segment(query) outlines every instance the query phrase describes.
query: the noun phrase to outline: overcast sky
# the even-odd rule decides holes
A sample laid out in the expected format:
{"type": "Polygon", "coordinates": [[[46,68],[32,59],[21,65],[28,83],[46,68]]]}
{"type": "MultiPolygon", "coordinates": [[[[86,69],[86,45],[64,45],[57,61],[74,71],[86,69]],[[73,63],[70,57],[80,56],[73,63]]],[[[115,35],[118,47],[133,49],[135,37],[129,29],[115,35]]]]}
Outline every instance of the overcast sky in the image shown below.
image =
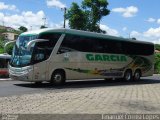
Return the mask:
{"type": "MultiPolygon", "coordinates": [[[[152,42],[160,44],[160,15],[159,13],[160,9],[159,4],[160,6],[160,0],[108,0],[109,4],[108,8],[109,8],[111,12],[108,16],[104,17],[102,21],[101,22],[101,29],[107,30],[107,34],[116,36],[127,37],[134,37],[138,39],[139,40],[143,40],[152,42]]],[[[45,23],[47,27],[60,28],[64,27],[63,26],[63,11],[60,9],[65,7],[69,8],[72,2],[76,2],[80,4],[82,0],[1,0],[0,3],[0,25],[3,25],[12,27],[17,29],[21,26],[25,26],[30,30],[37,29],[41,28],[39,27],[44,24],[44,19],[42,18],[47,18],[45,23]]]]}

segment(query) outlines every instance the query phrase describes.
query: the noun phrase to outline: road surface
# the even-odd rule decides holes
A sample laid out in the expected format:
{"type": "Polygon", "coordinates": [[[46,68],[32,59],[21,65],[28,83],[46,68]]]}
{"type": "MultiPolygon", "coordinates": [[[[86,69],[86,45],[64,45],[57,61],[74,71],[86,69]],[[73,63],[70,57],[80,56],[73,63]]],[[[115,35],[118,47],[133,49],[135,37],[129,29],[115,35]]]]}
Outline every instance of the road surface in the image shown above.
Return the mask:
{"type": "Polygon", "coordinates": [[[0,81],[0,97],[12,96],[17,95],[29,94],[51,92],[49,91],[57,93],[58,92],[70,91],[74,90],[87,89],[97,88],[110,87],[135,85],[150,84],[155,84],[160,83],[160,75],[155,75],[151,77],[142,78],[141,81],[135,82],[116,81],[110,81],[98,80],[76,81],[70,81],[65,84],[66,85],[60,86],[53,86],[48,83],[44,83],[41,85],[37,85],[33,83],[24,82],[20,81],[0,81]]]}

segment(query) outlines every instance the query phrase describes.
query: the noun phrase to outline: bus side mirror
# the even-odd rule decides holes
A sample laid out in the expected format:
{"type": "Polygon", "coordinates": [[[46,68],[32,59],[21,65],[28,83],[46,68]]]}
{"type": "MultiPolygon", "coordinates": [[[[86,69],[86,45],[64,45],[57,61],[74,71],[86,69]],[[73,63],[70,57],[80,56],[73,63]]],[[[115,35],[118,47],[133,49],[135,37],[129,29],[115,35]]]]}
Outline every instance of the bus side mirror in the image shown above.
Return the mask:
{"type": "Polygon", "coordinates": [[[11,41],[6,43],[5,42],[4,49],[6,53],[7,46],[12,43],[15,43],[17,41],[11,41]]]}
{"type": "Polygon", "coordinates": [[[14,41],[10,41],[4,44],[4,52],[8,54],[12,54],[12,47],[7,47],[11,44],[13,44],[13,46],[16,42],[16,40],[12,40],[14,41]]]}
{"type": "Polygon", "coordinates": [[[29,41],[27,44],[27,50],[29,51],[31,49],[32,45],[38,42],[41,42],[50,41],[46,39],[34,39],[36,40],[29,41]]]}

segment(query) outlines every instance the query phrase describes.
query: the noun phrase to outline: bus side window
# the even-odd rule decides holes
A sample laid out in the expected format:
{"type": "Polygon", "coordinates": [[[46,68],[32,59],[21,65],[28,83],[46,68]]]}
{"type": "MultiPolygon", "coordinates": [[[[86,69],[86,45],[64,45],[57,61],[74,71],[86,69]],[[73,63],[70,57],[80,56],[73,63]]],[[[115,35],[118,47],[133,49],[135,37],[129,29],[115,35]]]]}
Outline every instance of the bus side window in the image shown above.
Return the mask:
{"type": "Polygon", "coordinates": [[[3,62],[1,58],[0,61],[0,68],[3,68],[3,62]]]}
{"type": "Polygon", "coordinates": [[[8,57],[6,60],[6,68],[8,68],[8,63],[9,65],[10,60],[8,57]]]}
{"type": "Polygon", "coordinates": [[[3,58],[5,59],[1,58],[0,59],[0,68],[7,68],[8,63],[7,65],[6,60],[7,59],[3,58]]]}

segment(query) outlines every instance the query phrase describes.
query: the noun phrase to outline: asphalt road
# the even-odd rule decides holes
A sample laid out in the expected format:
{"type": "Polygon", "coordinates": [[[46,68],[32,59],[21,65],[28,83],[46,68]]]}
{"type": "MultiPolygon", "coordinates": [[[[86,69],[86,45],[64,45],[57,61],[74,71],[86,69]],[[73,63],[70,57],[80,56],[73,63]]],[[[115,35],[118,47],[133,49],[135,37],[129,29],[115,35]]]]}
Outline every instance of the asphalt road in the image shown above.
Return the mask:
{"type": "Polygon", "coordinates": [[[160,75],[155,75],[151,77],[146,77],[141,79],[140,81],[133,82],[117,81],[119,80],[113,81],[96,80],[74,81],[70,81],[65,84],[66,85],[60,86],[53,86],[48,83],[44,83],[40,85],[35,85],[37,84],[32,83],[17,81],[0,81],[0,97],[4,97],[18,95],[29,94],[40,93],[47,92],[51,91],[56,93],[59,92],[70,91],[82,89],[89,89],[101,87],[114,87],[119,86],[134,85],[151,84],[155,84],[160,83],[160,75]]]}

